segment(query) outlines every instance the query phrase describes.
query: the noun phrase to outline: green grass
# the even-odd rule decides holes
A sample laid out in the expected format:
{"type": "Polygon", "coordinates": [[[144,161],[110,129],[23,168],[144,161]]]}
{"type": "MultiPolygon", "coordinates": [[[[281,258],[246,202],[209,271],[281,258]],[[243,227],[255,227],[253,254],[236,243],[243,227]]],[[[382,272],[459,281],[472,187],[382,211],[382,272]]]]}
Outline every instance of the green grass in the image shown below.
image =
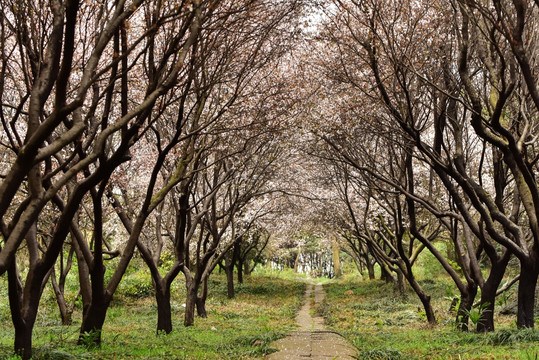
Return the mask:
{"type": "MultiPolygon", "coordinates": [[[[175,282],[172,295],[173,333],[155,335],[156,310],[150,279],[142,267],[129,270],[108,313],[103,333],[102,348],[90,349],[76,345],[81,316],[80,308],[76,309],[72,326],[61,326],[57,308],[49,286],[44,293],[34,333],[34,359],[260,359],[272,351],[271,342],[284,336],[286,332],[295,328],[295,314],[301,304],[306,282],[323,283],[327,293],[326,300],[313,311],[324,316],[327,325],[342,334],[359,349],[359,359],[391,360],[396,359],[510,359],[539,360],[539,332],[535,330],[516,330],[514,316],[495,315],[497,331],[491,334],[463,333],[454,328],[454,313],[448,312],[451,296],[455,291],[452,284],[442,277],[432,276],[420,282],[426,291],[433,296],[433,303],[440,326],[427,326],[421,303],[411,291],[404,297],[395,295],[392,286],[380,281],[361,281],[358,275],[347,275],[337,281],[324,278],[313,279],[290,270],[281,272],[260,267],[254,275],[245,278],[245,284],[236,284],[236,299],[226,299],[226,283],[224,275],[214,274],[209,280],[208,319],[196,318],[194,327],[183,327],[183,305],[185,297],[185,288],[181,277],[175,282]]],[[[0,279],[0,359],[12,359],[13,332],[7,301],[5,278],[0,279]]],[[[67,290],[72,298],[77,291],[74,273],[67,290]]]]}
{"type": "MultiPolygon", "coordinates": [[[[34,359],[259,359],[274,351],[270,346],[271,342],[284,336],[287,332],[295,327],[294,316],[300,306],[305,287],[302,282],[262,276],[246,277],[244,284],[236,284],[237,297],[231,300],[226,298],[226,281],[223,275],[213,274],[209,283],[209,297],[207,301],[208,319],[196,318],[194,326],[187,328],[183,326],[183,306],[185,295],[184,285],[181,279],[177,280],[172,297],[173,333],[155,335],[157,316],[154,298],[145,286],[137,287],[137,281],[148,281],[147,277],[135,272],[127,275],[126,281],[120,289],[108,313],[102,335],[103,342],[101,348],[91,349],[76,345],[81,316],[80,309],[75,311],[73,326],[61,326],[54,300],[48,290],[44,295],[34,333],[34,359]]],[[[0,359],[12,359],[13,332],[6,297],[2,297],[0,304],[2,322],[0,326],[0,359]]]]}
{"type": "Polygon", "coordinates": [[[539,358],[539,330],[515,330],[514,316],[495,315],[497,331],[489,334],[465,333],[456,330],[453,324],[454,314],[448,311],[450,302],[444,295],[452,286],[442,280],[426,281],[421,285],[433,296],[434,308],[440,325],[430,327],[426,322],[421,304],[416,296],[410,291],[404,298],[395,294],[392,287],[379,280],[369,281],[360,281],[356,278],[348,277],[325,286],[327,294],[326,301],[316,310],[324,316],[329,327],[341,333],[360,350],[359,359],[485,359],[516,359],[535,360],[539,358]]]}

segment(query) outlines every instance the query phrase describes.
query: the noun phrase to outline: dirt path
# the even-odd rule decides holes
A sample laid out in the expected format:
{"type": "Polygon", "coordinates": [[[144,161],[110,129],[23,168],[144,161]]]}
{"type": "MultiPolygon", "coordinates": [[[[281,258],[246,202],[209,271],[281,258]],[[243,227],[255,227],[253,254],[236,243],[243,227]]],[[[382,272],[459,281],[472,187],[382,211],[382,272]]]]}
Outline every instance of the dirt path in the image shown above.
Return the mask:
{"type": "Polygon", "coordinates": [[[278,352],[271,354],[266,357],[267,360],[321,359],[354,359],[353,356],[357,355],[357,349],[351,345],[340,335],[325,328],[322,317],[311,315],[311,304],[314,291],[314,300],[315,304],[321,303],[325,297],[325,293],[321,285],[316,285],[313,291],[313,285],[308,284],[305,296],[305,301],[296,318],[299,330],[291,332],[288,336],[273,343],[272,346],[280,350],[278,352]]]}

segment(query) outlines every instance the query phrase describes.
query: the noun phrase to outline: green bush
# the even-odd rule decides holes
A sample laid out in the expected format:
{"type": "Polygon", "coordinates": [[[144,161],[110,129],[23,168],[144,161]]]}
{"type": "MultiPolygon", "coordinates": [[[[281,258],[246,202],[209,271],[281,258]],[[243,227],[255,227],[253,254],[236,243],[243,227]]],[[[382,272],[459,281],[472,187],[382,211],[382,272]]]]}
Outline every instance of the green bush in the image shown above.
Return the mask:
{"type": "Polygon", "coordinates": [[[150,275],[141,271],[136,272],[125,276],[120,285],[119,289],[119,293],[125,296],[132,298],[138,299],[143,298],[150,297],[154,295],[154,290],[152,282],[150,275]]]}
{"type": "MultiPolygon", "coordinates": [[[[444,277],[446,273],[442,266],[432,253],[429,252],[431,251],[423,250],[419,256],[418,260],[417,273],[417,277],[419,278],[432,280],[440,277],[444,277]]],[[[441,252],[446,254],[447,248],[447,244],[443,242],[437,242],[434,246],[441,252]]]]}

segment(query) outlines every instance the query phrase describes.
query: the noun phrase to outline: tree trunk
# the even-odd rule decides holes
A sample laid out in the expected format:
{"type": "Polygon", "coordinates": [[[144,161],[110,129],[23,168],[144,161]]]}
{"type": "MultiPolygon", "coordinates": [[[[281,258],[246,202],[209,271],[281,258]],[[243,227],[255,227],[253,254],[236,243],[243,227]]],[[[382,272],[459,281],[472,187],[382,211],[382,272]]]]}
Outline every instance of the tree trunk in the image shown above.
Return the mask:
{"type": "Polygon", "coordinates": [[[54,266],[51,276],[51,283],[53,288],[60,313],[62,325],[71,325],[72,321],[72,315],[73,309],[68,307],[65,299],[63,290],[57,282],[55,276],[54,266]]]}
{"type": "Polygon", "coordinates": [[[236,264],[237,272],[237,277],[238,283],[243,284],[243,274],[246,269],[244,271],[244,262],[240,259],[238,259],[236,264]]]}
{"type": "Polygon", "coordinates": [[[339,278],[342,274],[341,268],[340,253],[340,248],[339,244],[335,241],[333,241],[331,246],[332,250],[332,258],[333,262],[334,274],[335,278],[339,278]]]}
{"type": "Polygon", "coordinates": [[[232,254],[231,265],[232,271],[233,273],[233,268],[236,267],[238,274],[238,283],[243,283],[242,270],[241,246],[241,238],[242,240],[241,236],[238,241],[237,239],[234,243],[232,254]]]}
{"type": "Polygon", "coordinates": [[[108,307],[108,302],[100,300],[94,301],[94,298],[102,296],[93,295],[92,303],[83,319],[77,344],[80,345],[84,345],[88,347],[92,347],[94,346],[99,347],[101,344],[101,336],[103,325],[105,320],[108,307]]]}
{"type": "MultiPolygon", "coordinates": [[[[77,239],[72,241],[73,247],[74,247],[77,260],[78,273],[78,277],[80,289],[80,294],[82,301],[82,312],[83,318],[87,312],[91,303],[92,293],[92,289],[90,279],[90,271],[85,259],[82,251],[78,243],[79,239],[77,239]]],[[[81,236],[80,232],[77,232],[78,229],[72,228],[71,234],[73,238],[81,236]]],[[[84,240],[80,240],[81,242],[84,240]]]]}
{"type": "Polygon", "coordinates": [[[435,317],[434,311],[430,302],[431,298],[430,296],[423,292],[422,291],[420,295],[418,292],[418,297],[419,297],[423,305],[427,319],[428,323],[434,325],[438,322],[437,321],[435,317]]]}
{"type": "MultiPolygon", "coordinates": [[[[15,258],[7,270],[8,278],[8,294],[11,316],[15,331],[14,349],[15,353],[25,360],[32,358],[32,333],[39,305],[40,289],[32,288],[26,296],[30,296],[32,301],[24,304],[23,289],[15,258]]],[[[36,285],[33,282],[31,285],[36,285]]],[[[30,285],[28,282],[26,286],[30,285]]]]}
{"type": "Polygon", "coordinates": [[[158,317],[157,324],[157,333],[164,332],[168,334],[172,332],[171,308],[170,297],[170,288],[162,289],[156,286],[156,297],[158,317]]]}
{"type": "Polygon", "coordinates": [[[427,320],[431,324],[433,325],[437,323],[435,316],[434,311],[431,304],[431,296],[427,295],[416,280],[412,273],[410,272],[407,277],[408,282],[422,302],[427,320]]]}
{"type": "Polygon", "coordinates": [[[250,262],[249,259],[246,258],[243,262],[242,260],[243,267],[242,278],[243,276],[244,275],[249,276],[251,272],[250,266],[250,262]]]}
{"type": "Polygon", "coordinates": [[[537,270],[532,267],[529,267],[521,265],[521,270],[518,291],[518,300],[517,323],[517,328],[534,328],[534,315],[535,297],[538,275],[537,270]]]}
{"type": "MultiPolygon", "coordinates": [[[[490,287],[486,288],[484,286],[481,293],[480,307],[481,311],[481,315],[476,328],[477,332],[491,332],[495,330],[494,319],[495,298],[496,298],[497,287],[490,287]]],[[[495,284],[498,285],[499,283],[495,284]]]]}
{"type": "Polygon", "coordinates": [[[367,257],[366,257],[365,261],[368,273],[369,279],[374,281],[375,277],[374,263],[370,261],[371,260],[367,257]]]}
{"type": "Polygon", "coordinates": [[[397,280],[395,284],[395,289],[401,297],[402,296],[406,296],[406,278],[403,272],[401,271],[397,271],[397,280]]]}
{"type": "MultiPolygon", "coordinates": [[[[240,256],[241,244],[238,240],[235,240],[233,248],[225,257],[225,271],[227,279],[227,295],[229,299],[233,299],[235,295],[234,286],[234,268],[237,262],[242,263],[239,260],[240,256]]],[[[239,274],[241,270],[238,266],[238,273],[239,274]]],[[[207,283],[207,280],[204,281],[207,283]]],[[[240,276],[238,275],[238,279],[240,276]]]]}
{"type": "Polygon", "coordinates": [[[457,310],[456,325],[459,330],[465,331],[469,331],[469,313],[473,306],[474,301],[477,294],[477,284],[468,284],[465,291],[460,293],[460,304],[457,310]]]}
{"type": "Polygon", "coordinates": [[[202,318],[207,318],[207,314],[205,306],[206,300],[203,296],[197,296],[196,301],[196,305],[197,315],[202,318]]]}
{"type": "Polygon", "coordinates": [[[207,314],[205,306],[208,292],[207,285],[208,282],[208,278],[205,278],[202,285],[201,294],[197,295],[196,302],[197,315],[203,318],[207,318],[207,314]]]}
{"type": "Polygon", "coordinates": [[[30,359],[32,356],[32,326],[28,326],[24,324],[20,324],[19,326],[15,326],[15,340],[14,344],[15,352],[18,355],[23,359],[30,359]]]}
{"type": "MultiPolygon", "coordinates": [[[[293,269],[294,267],[294,272],[298,272],[299,270],[300,260],[302,252],[302,249],[300,245],[298,248],[298,252],[295,259],[293,269]]],[[[312,269],[312,264],[311,266],[311,271],[312,269]]]]}
{"type": "Polygon", "coordinates": [[[230,251],[225,258],[225,265],[224,267],[226,275],[227,281],[227,297],[230,299],[234,298],[235,294],[234,287],[234,275],[233,277],[234,263],[235,259],[234,258],[234,251],[230,251]]]}
{"type": "Polygon", "coordinates": [[[497,264],[491,268],[491,271],[481,290],[481,296],[480,307],[482,311],[480,319],[477,325],[477,332],[487,332],[494,331],[495,327],[494,322],[494,314],[495,300],[498,287],[503,279],[509,258],[507,255],[507,259],[497,264]]]}
{"type": "Polygon", "coordinates": [[[389,271],[383,264],[380,264],[381,274],[380,279],[385,281],[387,283],[395,283],[396,279],[394,277],[389,271]]]}
{"type": "Polygon", "coordinates": [[[234,298],[235,295],[234,286],[233,266],[228,264],[225,267],[226,276],[227,280],[227,297],[230,299],[234,298]]]}
{"type": "Polygon", "coordinates": [[[185,309],[184,320],[184,326],[192,326],[194,323],[195,308],[197,299],[197,287],[194,283],[194,279],[192,284],[188,284],[187,289],[185,309]]]}

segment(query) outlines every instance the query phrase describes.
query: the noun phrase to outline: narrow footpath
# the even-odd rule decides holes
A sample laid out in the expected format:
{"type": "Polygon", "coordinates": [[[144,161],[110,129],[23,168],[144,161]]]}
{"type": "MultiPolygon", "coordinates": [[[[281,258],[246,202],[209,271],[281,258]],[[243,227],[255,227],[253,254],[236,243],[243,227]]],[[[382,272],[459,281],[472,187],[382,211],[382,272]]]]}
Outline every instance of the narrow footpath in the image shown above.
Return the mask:
{"type": "MultiPolygon", "coordinates": [[[[313,294],[313,285],[308,284],[305,296],[305,302],[297,315],[296,320],[299,329],[290,333],[287,337],[274,342],[270,345],[280,350],[267,356],[267,360],[321,359],[348,359],[352,360],[358,353],[357,349],[347,342],[342,336],[335,332],[326,329],[324,325],[322,316],[311,316],[311,305],[313,294]]],[[[323,301],[325,294],[323,287],[317,284],[314,288],[314,301],[315,305],[319,304],[323,301]]]]}

